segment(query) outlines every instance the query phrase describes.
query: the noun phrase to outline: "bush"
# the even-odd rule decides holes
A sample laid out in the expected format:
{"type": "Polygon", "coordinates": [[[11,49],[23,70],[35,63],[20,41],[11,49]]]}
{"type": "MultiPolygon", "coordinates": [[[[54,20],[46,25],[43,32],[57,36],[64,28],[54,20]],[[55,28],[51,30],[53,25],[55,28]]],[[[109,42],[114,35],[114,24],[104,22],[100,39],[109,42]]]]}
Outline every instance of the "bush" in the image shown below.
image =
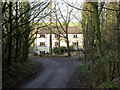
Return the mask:
{"type": "Polygon", "coordinates": [[[55,54],[59,53],[59,48],[55,47],[54,49],[53,47],[53,51],[55,54]]]}
{"type": "Polygon", "coordinates": [[[90,65],[86,62],[86,63],[81,65],[80,68],[81,68],[81,72],[83,72],[89,75],[90,74],[92,73],[90,69],[90,65]]]}
{"type": "Polygon", "coordinates": [[[74,47],[72,46],[68,47],[70,48],[70,51],[74,51],[74,47]]]}
{"type": "Polygon", "coordinates": [[[34,55],[35,56],[39,54],[35,52],[34,55]]]}
{"type": "Polygon", "coordinates": [[[61,48],[60,46],[60,51],[62,54],[66,52],[67,52],[67,48],[63,46],[61,48]]]}
{"type": "MultiPolygon", "coordinates": [[[[67,51],[67,47],[61,46],[63,47],[60,47],[60,54],[66,53],[67,51]]],[[[54,47],[56,48],[53,48],[53,51],[55,54],[59,54],[59,48],[58,47],[54,47]]],[[[74,51],[74,47],[72,46],[70,46],[70,51],[74,51]]]]}
{"type": "Polygon", "coordinates": [[[101,85],[97,87],[99,88],[118,88],[118,87],[115,83],[111,81],[112,82],[105,82],[101,85]]]}
{"type": "MultiPolygon", "coordinates": [[[[60,53],[62,54],[66,52],[67,52],[67,48],[63,46],[61,48],[60,46],[60,53]]],[[[58,47],[54,47],[56,48],[53,48],[53,52],[56,54],[59,54],[59,48],[58,47]]]]}
{"type": "Polygon", "coordinates": [[[12,65],[8,67],[7,66],[3,66],[2,75],[3,73],[2,81],[3,79],[2,84],[3,89],[6,88],[10,88],[21,83],[22,82],[28,79],[33,75],[35,74],[38,67],[38,64],[37,63],[30,60],[25,60],[27,61],[22,64],[20,63],[12,63],[12,65]]]}
{"type": "Polygon", "coordinates": [[[34,46],[30,46],[29,49],[30,52],[33,52],[34,50],[34,46]]]}

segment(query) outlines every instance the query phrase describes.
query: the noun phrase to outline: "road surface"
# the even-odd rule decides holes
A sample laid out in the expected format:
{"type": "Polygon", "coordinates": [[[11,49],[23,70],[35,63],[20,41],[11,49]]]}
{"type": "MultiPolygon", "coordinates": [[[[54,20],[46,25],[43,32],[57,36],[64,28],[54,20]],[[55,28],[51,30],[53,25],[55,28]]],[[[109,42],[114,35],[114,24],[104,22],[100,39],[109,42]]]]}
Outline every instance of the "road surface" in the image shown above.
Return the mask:
{"type": "Polygon", "coordinates": [[[31,57],[30,59],[34,60],[35,61],[41,65],[42,65],[42,68],[39,69],[37,74],[34,76],[29,80],[25,82],[18,86],[20,88],[67,88],[68,84],[72,77],[72,76],[77,68],[82,64],[81,62],[77,60],[78,58],[77,54],[76,56],[68,57],[31,57]]]}

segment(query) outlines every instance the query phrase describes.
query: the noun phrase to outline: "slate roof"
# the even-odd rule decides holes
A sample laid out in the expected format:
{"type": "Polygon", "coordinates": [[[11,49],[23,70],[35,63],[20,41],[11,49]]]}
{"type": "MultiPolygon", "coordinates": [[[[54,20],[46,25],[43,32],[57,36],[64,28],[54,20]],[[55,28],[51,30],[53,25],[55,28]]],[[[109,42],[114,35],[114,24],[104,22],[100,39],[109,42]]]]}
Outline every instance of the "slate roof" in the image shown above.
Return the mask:
{"type": "MultiPolygon", "coordinates": [[[[81,28],[76,26],[71,26],[73,27],[68,27],[68,34],[78,34],[82,33],[82,29],[81,28]]],[[[51,30],[46,27],[42,28],[42,29],[43,30],[39,29],[39,33],[44,34],[49,34],[51,30]]],[[[57,28],[53,28],[52,31],[58,34],[59,34],[59,32],[60,31],[62,34],[65,34],[64,30],[60,27],[59,26],[59,31],[58,30],[57,28]]],[[[63,27],[64,29],[66,28],[64,27],[63,27]]]]}

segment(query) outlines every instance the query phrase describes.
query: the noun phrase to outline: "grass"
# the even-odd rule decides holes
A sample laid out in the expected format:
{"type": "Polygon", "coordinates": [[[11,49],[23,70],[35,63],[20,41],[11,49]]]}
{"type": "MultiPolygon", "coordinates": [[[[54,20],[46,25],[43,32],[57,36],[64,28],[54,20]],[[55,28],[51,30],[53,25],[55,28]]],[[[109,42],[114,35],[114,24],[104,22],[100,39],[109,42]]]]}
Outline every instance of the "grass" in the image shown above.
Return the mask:
{"type": "Polygon", "coordinates": [[[2,80],[3,78],[2,83],[3,86],[1,87],[5,88],[9,88],[12,87],[17,84],[18,84],[26,79],[30,77],[34,74],[37,67],[37,64],[34,62],[30,60],[26,60],[26,62],[22,64],[18,63],[13,63],[11,66],[7,67],[3,66],[2,77],[3,75],[2,80]]]}
{"type": "Polygon", "coordinates": [[[118,86],[112,81],[110,82],[105,82],[101,84],[98,88],[118,88],[118,86]]]}

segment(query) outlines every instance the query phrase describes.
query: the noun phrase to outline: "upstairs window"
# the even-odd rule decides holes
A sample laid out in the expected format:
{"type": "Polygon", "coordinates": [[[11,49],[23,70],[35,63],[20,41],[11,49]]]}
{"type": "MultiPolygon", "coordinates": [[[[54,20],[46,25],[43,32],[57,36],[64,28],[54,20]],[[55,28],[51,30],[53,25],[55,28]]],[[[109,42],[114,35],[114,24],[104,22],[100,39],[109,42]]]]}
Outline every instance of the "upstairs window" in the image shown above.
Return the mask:
{"type": "Polygon", "coordinates": [[[40,46],[45,46],[45,42],[40,42],[40,46]]]}
{"type": "Polygon", "coordinates": [[[45,34],[40,34],[40,38],[45,38],[45,34]]]}
{"type": "Polygon", "coordinates": [[[55,42],[55,46],[58,46],[60,44],[57,42],[55,42]]]}
{"type": "Polygon", "coordinates": [[[73,38],[77,38],[77,35],[74,35],[73,38]]]}
{"type": "Polygon", "coordinates": [[[59,38],[59,36],[57,35],[55,35],[55,38],[59,38]]]}

